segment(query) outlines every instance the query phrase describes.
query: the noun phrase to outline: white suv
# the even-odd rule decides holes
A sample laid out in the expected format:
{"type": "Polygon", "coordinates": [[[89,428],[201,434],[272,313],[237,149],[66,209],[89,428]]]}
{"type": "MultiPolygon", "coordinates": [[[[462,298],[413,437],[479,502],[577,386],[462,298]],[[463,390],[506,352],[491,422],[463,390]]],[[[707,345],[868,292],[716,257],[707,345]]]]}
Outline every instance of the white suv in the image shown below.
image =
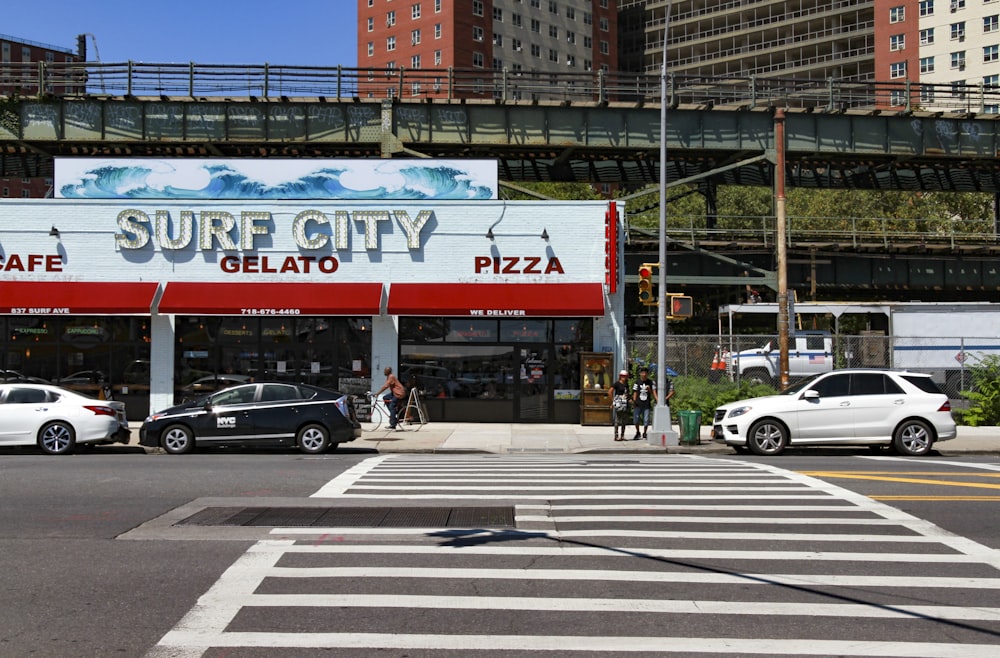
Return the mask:
{"type": "Polygon", "coordinates": [[[749,449],[757,455],[778,455],[790,446],[819,445],[852,445],[891,446],[901,454],[916,456],[927,454],[935,442],[956,438],[956,428],[948,398],[931,379],[930,374],[882,369],[843,369],[815,376],[797,384],[777,395],[738,401],[717,408],[714,414],[712,436],[715,441],[734,447],[738,451],[749,449]]]}

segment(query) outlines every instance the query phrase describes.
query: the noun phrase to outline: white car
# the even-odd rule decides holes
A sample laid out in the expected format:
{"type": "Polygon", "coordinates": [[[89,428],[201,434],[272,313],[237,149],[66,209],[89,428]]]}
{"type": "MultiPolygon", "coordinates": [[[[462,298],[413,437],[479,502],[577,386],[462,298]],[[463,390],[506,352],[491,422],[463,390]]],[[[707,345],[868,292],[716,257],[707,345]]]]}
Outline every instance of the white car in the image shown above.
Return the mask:
{"type": "Polygon", "coordinates": [[[956,438],[956,428],[948,398],[938,387],[929,374],[881,369],[843,369],[815,376],[799,383],[777,395],[737,401],[717,408],[713,417],[712,439],[741,451],[748,449],[757,455],[778,455],[790,446],[821,445],[853,445],[890,446],[903,455],[918,456],[928,453],[935,442],[956,438]]]}
{"type": "Polygon", "coordinates": [[[130,436],[123,402],[99,400],[56,386],[25,383],[0,384],[0,447],[37,445],[43,452],[50,454],[68,454],[79,444],[128,442],[130,436]]]}

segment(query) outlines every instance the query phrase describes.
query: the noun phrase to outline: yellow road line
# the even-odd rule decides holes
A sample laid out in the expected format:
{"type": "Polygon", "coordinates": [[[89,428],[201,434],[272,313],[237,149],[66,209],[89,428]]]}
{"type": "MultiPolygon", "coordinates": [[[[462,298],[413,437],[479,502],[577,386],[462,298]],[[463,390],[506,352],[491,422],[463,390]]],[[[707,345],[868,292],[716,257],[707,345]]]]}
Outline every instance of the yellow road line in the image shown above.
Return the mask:
{"type": "Polygon", "coordinates": [[[918,484],[972,488],[1000,489],[1000,483],[958,482],[913,478],[891,477],[866,475],[859,473],[827,472],[810,472],[806,474],[816,477],[840,479],[850,479],[918,484]]]}
{"type": "Polygon", "coordinates": [[[890,495],[871,495],[868,497],[875,500],[890,501],[1000,501],[1000,496],[916,496],[900,495],[896,496],[890,495]]]}
{"type": "MultiPolygon", "coordinates": [[[[954,476],[971,477],[1000,478],[1000,472],[992,473],[983,472],[965,471],[954,472],[934,471],[852,471],[848,473],[864,475],[916,476],[954,476]]],[[[797,471],[800,473],[807,475],[826,474],[831,472],[825,471],[797,471]]]]}

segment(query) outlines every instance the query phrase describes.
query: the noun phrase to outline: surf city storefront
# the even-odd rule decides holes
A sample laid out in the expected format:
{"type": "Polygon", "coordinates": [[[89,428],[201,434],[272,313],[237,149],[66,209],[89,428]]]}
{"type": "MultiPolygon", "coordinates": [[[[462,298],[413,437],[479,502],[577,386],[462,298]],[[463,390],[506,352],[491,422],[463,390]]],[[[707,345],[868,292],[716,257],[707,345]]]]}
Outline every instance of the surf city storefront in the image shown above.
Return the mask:
{"type": "Polygon", "coordinates": [[[33,377],[125,400],[133,418],[223,385],[258,379],[303,381],[358,394],[381,387],[383,367],[389,366],[423,392],[430,419],[523,422],[576,422],[579,417],[579,353],[594,350],[618,352],[623,342],[617,216],[605,202],[377,201],[17,200],[4,202],[0,225],[0,324],[4,378],[33,377]]]}

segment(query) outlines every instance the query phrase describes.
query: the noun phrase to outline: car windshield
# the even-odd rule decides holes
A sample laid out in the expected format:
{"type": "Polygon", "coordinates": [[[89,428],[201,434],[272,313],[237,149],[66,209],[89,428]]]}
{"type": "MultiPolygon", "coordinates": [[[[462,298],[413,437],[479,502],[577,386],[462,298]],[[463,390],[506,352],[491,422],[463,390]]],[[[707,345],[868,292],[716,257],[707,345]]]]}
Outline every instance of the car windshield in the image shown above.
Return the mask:
{"type": "Polygon", "coordinates": [[[808,388],[820,375],[814,375],[801,381],[780,392],[779,395],[795,395],[808,388]]]}

